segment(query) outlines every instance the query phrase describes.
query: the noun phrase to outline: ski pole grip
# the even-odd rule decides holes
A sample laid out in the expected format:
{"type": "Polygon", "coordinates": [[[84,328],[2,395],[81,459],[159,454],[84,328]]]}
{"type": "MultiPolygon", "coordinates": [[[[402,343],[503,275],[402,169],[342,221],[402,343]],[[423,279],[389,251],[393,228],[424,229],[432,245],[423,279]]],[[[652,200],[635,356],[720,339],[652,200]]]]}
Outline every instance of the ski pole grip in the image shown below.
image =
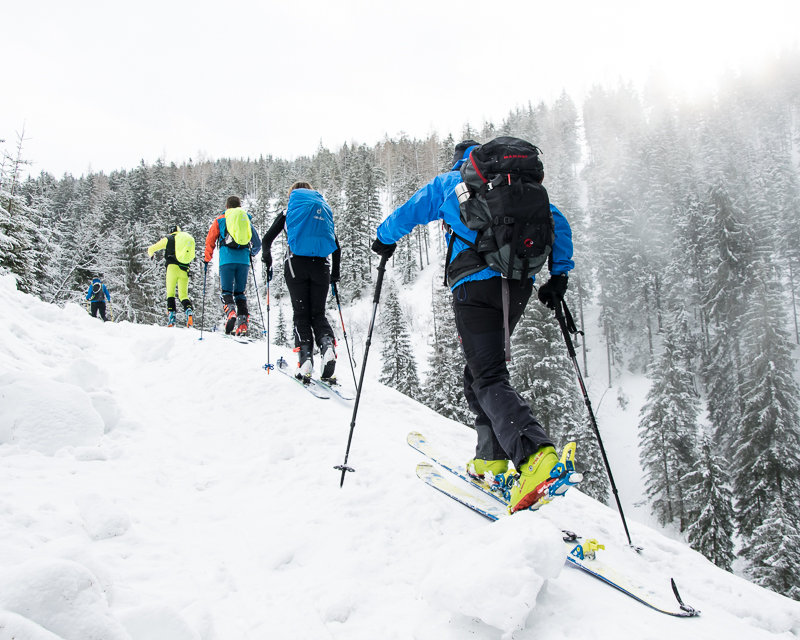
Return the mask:
{"type": "Polygon", "coordinates": [[[381,259],[379,266],[377,267],[378,273],[378,278],[376,286],[375,293],[373,301],[374,304],[379,304],[381,293],[386,264],[388,260],[388,256],[383,255],[381,259]]]}
{"type": "Polygon", "coordinates": [[[565,343],[567,347],[570,358],[576,358],[576,353],[574,347],[567,325],[566,319],[562,310],[563,301],[560,301],[555,307],[555,316],[560,326],[565,343]]]}

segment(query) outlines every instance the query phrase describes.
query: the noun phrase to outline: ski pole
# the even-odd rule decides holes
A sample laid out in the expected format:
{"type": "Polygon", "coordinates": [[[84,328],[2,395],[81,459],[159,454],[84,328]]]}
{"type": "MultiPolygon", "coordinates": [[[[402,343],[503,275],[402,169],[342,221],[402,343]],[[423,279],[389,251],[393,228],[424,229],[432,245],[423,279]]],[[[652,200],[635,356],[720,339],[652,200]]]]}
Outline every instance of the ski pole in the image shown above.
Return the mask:
{"type": "MultiPolygon", "coordinates": [[[[269,363],[269,343],[268,324],[265,324],[264,320],[263,311],[260,302],[260,297],[258,291],[258,287],[255,274],[252,256],[249,256],[251,269],[253,276],[253,283],[255,287],[258,305],[262,322],[262,327],[266,327],[266,329],[262,331],[262,335],[267,335],[267,363],[264,368],[266,369],[268,374],[272,367],[269,363]]],[[[267,306],[268,310],[267,317],[269,317],[269,298],[267,295],[267,306]]]]}
{"type": "Polygon", "coordinates": [[[633,546],[610,466],[587,391],[577,360],[576,352],[570,334],[584,334],[578,330],[574,324],[574,320],[565,301],[563,299],[556,304],[555,314],[563,334],[570,358],[573,364],[588,412],[593,430],[597,440],[620,515],[629,545],[639,552],[641,548],[633,546]]]}
{"type": "Polygon", "coordinates": [[[269,275],[270,271],[268,268],[268,276],[266,288],[267,325],[267,362],[264,367],[267,371],[268,375],[274,367],[270,362],[270,277],[269,275]]]}
{"type": "Polygon", "coordinates": [[[362,389],[367,361],[375,320],[380,299],[381,290],[388,256],[383,255],[378,268],[378,277],[373,302],[373,311],[366,342],[359,382],[357,386],[357,390],[346,451],[343,464],[333,467],[341,472],[340,488],[342,488],[346,472],[354,472],[355,470],[347,465],[352,438],[362,389]]]}
{"type": "Polygon", "coordinates": [[[352,356],[347,338],[346,330],[343,318],[338,290],[335,283],[331,283],[331,287],[334,294],[339,312],[341,323],[342,323],[343,335],[347,348],[350,364],[354,382],[357,385],[354,367],[355,362],[352,356]]]}
{"type": "Polygon", "coordinates": [[[201,329],[199,341],[204,338],[202,337],[204,326],[204,314],[206,293],[206,289],[207,273],[208,265],[207,261],[204,265],[204,273],[203,296],[202,306],[201,323],[201,329]]]}

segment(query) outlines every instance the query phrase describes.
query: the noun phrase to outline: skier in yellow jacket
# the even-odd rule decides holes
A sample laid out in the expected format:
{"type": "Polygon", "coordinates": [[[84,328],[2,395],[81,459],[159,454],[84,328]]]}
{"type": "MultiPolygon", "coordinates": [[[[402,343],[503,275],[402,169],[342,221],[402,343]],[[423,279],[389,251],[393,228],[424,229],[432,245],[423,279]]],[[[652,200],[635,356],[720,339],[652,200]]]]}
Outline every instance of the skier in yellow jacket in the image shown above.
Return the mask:
{"type": "Polygon", "coordinates": [[[190,264],[195,256],[195,241],[191,235],[183,231],[176,225],[171,228],[169,234],[148,248],[148,255],[151,259],[155,252],[163,249],[166,263],[166,289],[168,313],[168,327],[174,327],[176,319],[176,313],[175,290],[177,285],[180,300],[185,314],[187,327],[193,326],[193,314],[192,303],[188,296],[188,286],[189,282],[188,273],[190,264]]]}

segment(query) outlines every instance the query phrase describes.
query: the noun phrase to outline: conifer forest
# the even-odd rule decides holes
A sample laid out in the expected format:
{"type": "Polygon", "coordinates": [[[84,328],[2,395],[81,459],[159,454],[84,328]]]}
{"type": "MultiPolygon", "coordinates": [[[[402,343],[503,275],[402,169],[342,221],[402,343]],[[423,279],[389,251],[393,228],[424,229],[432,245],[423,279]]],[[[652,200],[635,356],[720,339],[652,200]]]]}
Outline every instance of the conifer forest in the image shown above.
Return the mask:
{"type": "MultiPolygon", "coordinates": [[[[28,173],[24,136],[7,142],[0,177],[0,268],[16,275],[19,289],[56,304],[83,303],[92,277],[100,276],[112,293],[114,322],[166,324],[163,259],[148,260],[146,249],[176,224],[196,238],[198,256],[190,270],[190,294],[198,311],[203,284],[202,248],[211,220],[223,211],[226,196],[238,194],[261,234],[286,205],[289,185],[304,179],[326,197],[333,210],[342,256],[339,290],[343,306],[372,298],[378,259],[369,249],[380,221],[438,173],[451,170],[454,144],[468,137],[483,142],[504,134],[522,138],[541,147],[548,196],[572,224],[576,269],[571,273],[567,301],[580,327],[592,307],[608,362],[604,376],[610,389],[623,370],[647,374],[652,384],[639,421],[639,452],[649,504],[658,520],[683,532],[691,546],[728,571],[738,556],[751,581],[800,601],[800,392],[794,355],[800,342],[798,307],[800,271],[800,54],[777,58],[767,75],[734,74],[722,78],[713,100],[681,102],[652,83],[641,92],[626,84],[591,89],[580,105],[565,93],[552,102],[513,107],[501,121],[470,124],[452,135],[414,139],[402,134],[372,144],[352,143],[289,160],[266,155],[256,158],[194,158],[179,165],[163,161],[79,176],[28,173]]],[[[407,315],[396,290],[414,282],[423,268],[443,263],[446,248],[442,228],[434,224],[418,228],[398,244],[381,307],[382,382],[467,425],[472,419],[462,395],[463,364],[448,292],[438,276],[422,305],[433,310],[427,367],[418,368],[411,345],[407,315]]],[[[531,303],[513,335],[512,378],[556,443],[577,440],[586,479],[581,490],[606,502],[610,491],[563,339],[551,311],[531,303]]],[[[273,317],[273,342],[290,341],[291,316],[282,310],[273,317]]],[[[278,264],[269,289],[273,304],[287,294],[278,264]]],[[[206,326],[218,317],[219,290],[206,293],[206,326]]],[[[271,251],[279,263],[286,237],[279,237],[271,251]]],[[[262,319],[251,311],[257,329],[262,319]]]]}

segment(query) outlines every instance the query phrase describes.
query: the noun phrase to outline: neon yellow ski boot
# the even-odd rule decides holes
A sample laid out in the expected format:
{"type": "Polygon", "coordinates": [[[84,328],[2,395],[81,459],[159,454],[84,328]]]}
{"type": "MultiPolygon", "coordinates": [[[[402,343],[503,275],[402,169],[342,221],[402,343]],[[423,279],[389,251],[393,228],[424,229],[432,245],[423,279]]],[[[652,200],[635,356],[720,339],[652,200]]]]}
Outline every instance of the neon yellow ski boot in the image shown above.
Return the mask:
{"type": "Polygon", "coordinates": [[[488,472],[495,476],[507,473],[509,464],[509,460],[484,460],[475,458],[467,462],[466,467],[468,475],[477,479],[484,479],[485,474],[488,472]]]}
{"type": "Polygon", "coordinates": [[[575,472],[574,462],[576,447],[575,441],[565,445],[560,461],[553,446],[543,447],[529,457],[521,467],[519,475],[516,479],[512,479],[509,495],[509,514],[520,510],[531,508],[535,509],[544,504],[548,503],[582,481],[582,474],[575,472]]]}
{"type": "Polygon", "coordinates": [[[552,479],[550,473],[551,469],[560,461],[553,446],[547,446],[539,449],[536,453],[531,455],[521,466],[518,479],[511,488],[509,500],[509,514],[520,510],[529,508],[547,495],[547,486],[552,479]]]}

